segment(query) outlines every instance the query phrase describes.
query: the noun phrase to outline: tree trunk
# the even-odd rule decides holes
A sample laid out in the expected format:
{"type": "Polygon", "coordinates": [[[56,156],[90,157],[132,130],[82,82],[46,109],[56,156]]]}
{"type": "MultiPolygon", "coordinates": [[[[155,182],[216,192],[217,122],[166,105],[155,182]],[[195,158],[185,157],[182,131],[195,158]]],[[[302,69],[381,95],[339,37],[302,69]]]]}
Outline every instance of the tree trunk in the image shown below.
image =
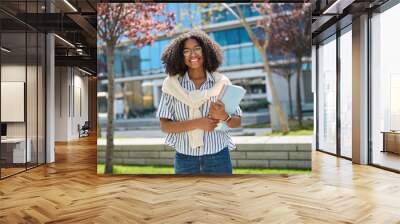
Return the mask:
{"type": "Polygon", "coordinates": [[[293,116],[292,100],[291,87],[290,83],[291,77],[293,75],[289,74],[288,74],[287,78],[288,86],[288,93],[289,99],[290,115],[290,119],[294,119],[293,118],[294,114],[293,116]]]}
{"type": "Polygon", "coordinates": [[[272,106],[275,110],[277,116],[278,114],[281,131],[285,134],[289,132],[288,122],[282,108],[280,100],[276,90],[276,88],[272,79],[272,73],[269,66],[269,61],[267,55],[266,50],[268,46],[268,40],[265,40],[264,46],[261,46],[252,29],[250,25],[247,21],[240,8],[238,4],[236,7],[238,14],[230,7],[225,3],[223,3],[224,8],[225,7],[241,22],[249,36],[254,45],[261,55],[263,60],[264,68],[268,85],[272,89],[270,89],[272,97],[272,106]]]}
{"type": "Polygon", "coordinates": [[[288,122],[285,115],[284,111],[282,110],[282,106],[275,86],[272,79],[272,73],[269,67],[268,60],[264,59],[268,56],[264,55],[263,54],[264,62],[264,69],[265,69],[267,73],[267,77],[266,77],[269,85],[272,97],[272,106],[275,110],[276,114],[278,115],[280,127],[282,132],[285,134],[289,132],[288,122]]]}
{"type": "Polygon", "coordinates": [[[266,78],[271,91],[272,99],[272,107],[274,108],[275,112],[278,116],[281,132],[282,130],[283,134],[287,134],[289,131],[288,121],[284,112],[282,108],[281,102],[274,83],[272,77],[272,72],[269,65],[269,61],[266,49],[267,49],[268,45],[268,42],[264,43],[264,45],[262,48],[257,41],[256,47],[261,55],[262,57],[264,69],[265,70],[267,75],[266,78]]]}
{"type": "Polygon", "coordinates": [[[105,165],[105,173],[110,175],[113,171],[113,166],[112,161],[114,145],[114,124],[113,126],[114,118],[114,74],[113,70],[114,52],[114,45],[107,43],[106,49],[107,59],[107,71],[108,83],[107,88],[108,86],[107,115],[107,123],[106,142],[105,165]]]}
{"type": "Polygon", "coordinates": [[[297,67],[297,72],[296,89],[296,107],[298,122],[299,127],[302,127],[302,121],[303,117],[302,112],[301,97],[300,82],[302,70],[302,63],[301,56],[299,60],[298,58],[297,67]]]}

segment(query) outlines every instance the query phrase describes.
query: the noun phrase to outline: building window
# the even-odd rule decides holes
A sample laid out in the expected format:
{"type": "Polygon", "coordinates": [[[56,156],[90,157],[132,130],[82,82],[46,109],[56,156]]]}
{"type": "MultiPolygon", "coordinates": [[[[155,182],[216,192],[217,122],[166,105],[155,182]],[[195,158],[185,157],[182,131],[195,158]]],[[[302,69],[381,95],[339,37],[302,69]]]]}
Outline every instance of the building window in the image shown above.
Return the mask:
{"type": "Polygon", "coordinates": [[[341,32],[343,33],[340,38],[340,135],[341,135],[340,139],[341,147],[340,145],[341,155],[350,158],[352,157],[352,37],[351,26],[349,26],[349,30],[343,31],[341,32]]]}
{"type": "MultiPolygon", "coordinates": [[[[224,8],[220,7],[215,7],[221,10],[212,9],[214,8],[212,7],[207,7],[202,14],[203,19],[210,22],[211,23],[219,23],[231,21],[236,20],[236,17],[230,12],[224,8]],[[211,14],[208,10],[212,10],[211,14]]],[[[249,18],[250,17],[259,16],[259,13],[255,10],[254,10],[250,4],[245,4],[239,6],[245,17],[249,18]]],[[[238,13],[236,7],[232,7],[233,10],[237,13],[238,13]]]]}
{"type": "Polygon", "coordinates": [[[231,49],[227,49],[228,61],[228,65],[240,65],[240,53],[239,48],[233,48],[231,49]]]}
{"type": "Polygon", "coordinates": [[[318,123],[319,127],[318,132],[319,140],[318,138],[319,145],[319,149],[325,151],[336,154],[336,84],[336,36],[334,35],[325,42],[320,45],[318,49],[318,62],[319,67],[318,72],[319,81],[318,86],[319,102],[318,106],[319,114],[319,119],[318,123]]]}
{"type": "Polygon", "coordinates": [[[397,170],[400,170],[400,102],[399,98],[400,92],[400,65],[398,59],[398,54],[400,51],[400,46],[398,42],[400,38],[400,32],[394,27],[398,27],[398,21],[400,21],[400,3],[379,14],[375,14],[371,19],[372,39],[372,57],[371,65],[372,69],[371,76],[371,111],[372,157],[372,163],[378,165],[397,170]],[[384,132],[388,132],[384,136],[384,132]]]}
{"type": "Polygon", "coordinates": [[[242,47],[241,50],[240,54],[241,60],[241,64],[249,64],[254,63],[254,57],[253,46],[249,46],[245,47],[242,47]]]}
{"type": "Polygon", "coordinates": [[[146,71],[150,69],[150,46],[144,46],[140,51],[140,65],[141,71],[146,71]]]}

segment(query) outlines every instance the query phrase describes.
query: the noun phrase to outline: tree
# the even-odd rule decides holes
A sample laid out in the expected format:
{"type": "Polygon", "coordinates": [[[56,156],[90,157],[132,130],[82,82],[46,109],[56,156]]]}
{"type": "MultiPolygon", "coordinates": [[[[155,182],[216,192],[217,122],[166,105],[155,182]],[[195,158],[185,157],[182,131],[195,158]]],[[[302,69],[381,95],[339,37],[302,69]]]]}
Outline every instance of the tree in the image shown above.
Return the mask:
{"type": "Polygon", "coordinates": [[[272,9],[271,4],[265,3],[255,3],[252,5],[254,9],[258,11],[261,16],[261,19],[257,20],[257,25],[256,29],[257,33],[255,31],[247,20],[242,11],[239,4],[235,4],[235,8],[234,8],[224,2],[222,5],[238,19],[241,23],[245,29],[249,36],[251,40],[260,54],[262,59],[267,81],[272,97],[272,107],[278,116],[281,131],[285,134],[289,132],[289,128],[287,119],[284,112],[274,83],[272,77],[272,72],[270,68],[270,65],[268,56],[269,38],[273,33],[270,27],[271,22],[273,17],[274,17],[275,13],[272,9]]]}
{"type": "Polygon", "coordinates": [[[102,3],[98,5],[98,13],[97,17],[98,25],[97,34],[98,38],[101,42],[102,48],[106,52],[107,60],[108,97],[107,102],[107,134],[105,162],[105,173],[112,173],[112,156],[114,145],[114,94],[114,74],[113,70],[114,58],[113,54],[116,46],[123,37],[129,39],[135,46],[139,48],[146,45],[151,45],[161,31],[167,33],[173,31],[173,23],[175,19],[174,13],[166,13],[164,10],[165,4],[148,3],[144,4],[140,3],[133,4],[111,3],[102,3]]]}
{"type": "MultiPolygon", "coordinates": [[[[274,54],[284,55],[289,58],[295,58],[296,71],[297,75],[296,84],[296,110],[299,127],[302,127],[302,122],[303,116],[302,111],[300,82],[302,73],[303,57],[305,56],[309,56],[311,52],[311,8],[309,3],[299,4],[293,3],[291,4],[272,4],[272,11],[279,12],[289,9],[291,10],[291,14],[283,13],[279,13],[271,19],[270,28],[272,31],[270,38],[270,47],[269,51],[274,54]]],[[[260,7],[267,8],[265,4],[260,7]]]]}
{"type": "Polygon", "coordinates": [[[278,67],[274,67],[273,69],[274,73],[286,79],[288,85],[288,89],[289,107],[289,118],[292,119],[294,118],[292,102],[291,83],[291,79],[294,73],[292,63],[288,63],[278,67]]]}

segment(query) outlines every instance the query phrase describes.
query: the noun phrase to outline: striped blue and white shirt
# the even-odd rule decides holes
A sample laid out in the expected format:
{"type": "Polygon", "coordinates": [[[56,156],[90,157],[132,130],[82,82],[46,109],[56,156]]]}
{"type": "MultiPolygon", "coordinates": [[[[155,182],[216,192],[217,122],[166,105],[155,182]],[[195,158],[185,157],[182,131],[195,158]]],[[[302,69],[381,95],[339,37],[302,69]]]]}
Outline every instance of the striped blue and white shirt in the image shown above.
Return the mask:
{"type": "MultiPolygon", "coordinates": [[[[169,132],[165,140],[166,144],[174,148],[177,152],[188,155],[198,156],[208,154],[213,154],[217,153],[226,147],[228,147],[230,151],[236,148],[236,147],[231,138],[229,129],[225,131],[213,131],[209,132],[205,131],[203,141],[204,141],[204,145],[197,148],[190,148],[188,132],[170,133],[169,132]]],[[[189,119],[189,107],[171,95],[163,92],[161,98],[156,116],[159,118],[164,118],[176,121],[183,121],[189,119]]],[[[182,87],[189,91],[192,91],[196,89],[193,81],[189,77],[187,72],[183,77],[177,77],[182,87]]],[[[205,102],[200,108],[201,113],[203,117],[207,117],[210,108],[211,102],[215,102],[218,96],[210,97],[210,100],[205,102]]],[[[200,88],[200,90],[205,90],[213,87],[215,81],[213,76],[207,73],[207,78],[200,88]]],[[[242,112],[239,106],[232,116],[242,116],[242,112]]]]}

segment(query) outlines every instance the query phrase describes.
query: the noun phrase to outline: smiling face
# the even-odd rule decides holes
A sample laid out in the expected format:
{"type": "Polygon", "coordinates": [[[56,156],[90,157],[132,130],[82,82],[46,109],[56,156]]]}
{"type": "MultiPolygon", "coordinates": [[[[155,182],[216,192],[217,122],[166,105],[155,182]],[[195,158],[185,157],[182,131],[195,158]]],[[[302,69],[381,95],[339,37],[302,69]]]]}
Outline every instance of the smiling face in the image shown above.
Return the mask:
{"type": "Polygon", "coordinates": [[[183,52],[184,60],[185,64],[190,68],[188,69],[195,69],[202,68],[204,63],[203,58],[202,48],[198,42],[194,39],[189,39],[185,41],[184,46],[183,52]]]}

